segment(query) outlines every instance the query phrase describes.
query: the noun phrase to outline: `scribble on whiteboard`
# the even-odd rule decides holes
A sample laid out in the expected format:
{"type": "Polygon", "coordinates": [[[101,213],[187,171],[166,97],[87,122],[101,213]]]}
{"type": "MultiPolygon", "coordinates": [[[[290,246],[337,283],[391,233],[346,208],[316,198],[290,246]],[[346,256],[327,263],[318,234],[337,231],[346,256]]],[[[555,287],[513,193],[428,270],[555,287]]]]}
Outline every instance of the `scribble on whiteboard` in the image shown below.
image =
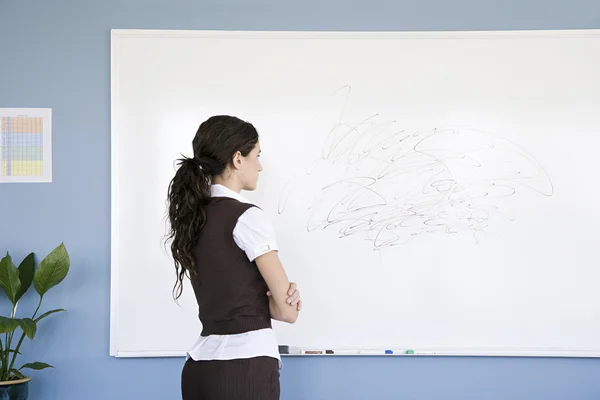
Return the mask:
{"type": "Polygon", "coordinates": [[[526,188],[542,196],[552,196],[554,192],[552,182],[542,167],[531,154],[515,143],[496,135],[466,126],[441,126],[432,128],[408,130],[395,121],[382,119],[377,115],[368,116],[353,124],[346,122],[345,107],[351,91],[350,86],[340,89],[346,98],[338,121],[325,136],[319,159],[307,167],[301,179],[292,179],[280,194],[279,213],[283,213],[293,191],[299,186],[304,190],[307,182],[318,182],[314,200],[310,205],[307,224],[308,231],[335,227],[340,237],[359,235],[371,242],[375,249],[402,244],[422,234],[437,232],[452,234],[468,231],[477,239],[490,223],[493,214],[511,220],[515,218],[508,208],[502,206],[504,200],[517,195],[521,189],[526,188]]]}

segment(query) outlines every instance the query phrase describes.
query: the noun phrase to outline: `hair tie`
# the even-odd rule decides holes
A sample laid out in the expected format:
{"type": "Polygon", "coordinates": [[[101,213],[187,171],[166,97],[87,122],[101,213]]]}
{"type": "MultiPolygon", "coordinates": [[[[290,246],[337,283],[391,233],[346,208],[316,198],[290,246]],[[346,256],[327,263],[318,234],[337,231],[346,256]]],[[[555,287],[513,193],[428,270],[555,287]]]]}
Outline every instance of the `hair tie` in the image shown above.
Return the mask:
{"type": "Polygon", "coordinates": [[[216,163],[215,163],[214,159],[208,156],[198,156],[200,157],[195,157],[194,159],[199,168],[208,173],[209,173],[215,169],[215,167],[216,163]]]}

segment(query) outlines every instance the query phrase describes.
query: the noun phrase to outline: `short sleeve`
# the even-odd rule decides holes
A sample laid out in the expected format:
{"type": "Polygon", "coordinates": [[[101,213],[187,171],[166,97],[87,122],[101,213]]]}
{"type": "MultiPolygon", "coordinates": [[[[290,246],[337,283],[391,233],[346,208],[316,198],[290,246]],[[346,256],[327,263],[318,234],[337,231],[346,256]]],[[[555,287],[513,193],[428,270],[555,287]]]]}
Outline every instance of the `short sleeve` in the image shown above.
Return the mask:
{"type": "Polygon", "coordinates": [[[233,236],[236,243],[246,254],[250,261],[254,261],[258,257],[270,251],[278,251],[274,227],[264,211],[257,207],[251,207],[239,217],[233,232],[233,236]]]}

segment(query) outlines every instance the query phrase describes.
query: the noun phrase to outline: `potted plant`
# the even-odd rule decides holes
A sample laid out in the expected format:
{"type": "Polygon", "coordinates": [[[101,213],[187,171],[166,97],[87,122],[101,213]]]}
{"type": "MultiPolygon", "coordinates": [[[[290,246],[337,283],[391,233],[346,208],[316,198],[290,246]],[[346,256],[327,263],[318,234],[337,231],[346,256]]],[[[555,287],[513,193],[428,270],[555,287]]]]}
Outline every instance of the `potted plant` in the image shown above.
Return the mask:
{"type": "Polygon", "coordinates": [[[20,352],[21,346],[26,336],[31,340],[36,336],[38,325],[40,321],[52,314],[63,311],[65,309],[54,309],[38,315],[44,296],[48,290],[62,282],[69,270],[70,264],[69,256],[62,242],[42,260],[36,269],[34,253],[30,253],[16,268],[8,251],[0,261],[0,285],[8,300],[11,311],[9,316],[0,315],[0,400],[26,400],[28,396],[28,387],[31,377],[27,375],[24,370],[40,370],[53,367],[43,362],[29,362],[22,365],[16,364],[17,358],[22,355],[20,352]],[[39,301],[37,307],[30,318],[17,318],[17,304],[30,287],[32,283],[39,297],[39,301]]]}

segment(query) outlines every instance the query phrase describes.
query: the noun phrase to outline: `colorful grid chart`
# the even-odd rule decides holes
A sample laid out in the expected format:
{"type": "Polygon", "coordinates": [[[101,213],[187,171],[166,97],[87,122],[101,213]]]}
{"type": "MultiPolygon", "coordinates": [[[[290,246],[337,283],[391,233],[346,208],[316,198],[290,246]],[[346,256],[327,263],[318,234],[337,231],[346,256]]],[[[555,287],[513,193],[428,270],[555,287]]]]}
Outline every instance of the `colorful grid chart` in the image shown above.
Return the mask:
{"type": "Polygon", "coordinates": [[[44,146],[43,139],[43,117],[2,117],[1,122],[1,134],[0,138],[1,144],[0,148],[2,153],[0,159],[2,160],[1,173],[3,177],[14,176],[27,176],[31,177],[43,175],[43,166],[44,162],[43,155],[44,146]]]}

